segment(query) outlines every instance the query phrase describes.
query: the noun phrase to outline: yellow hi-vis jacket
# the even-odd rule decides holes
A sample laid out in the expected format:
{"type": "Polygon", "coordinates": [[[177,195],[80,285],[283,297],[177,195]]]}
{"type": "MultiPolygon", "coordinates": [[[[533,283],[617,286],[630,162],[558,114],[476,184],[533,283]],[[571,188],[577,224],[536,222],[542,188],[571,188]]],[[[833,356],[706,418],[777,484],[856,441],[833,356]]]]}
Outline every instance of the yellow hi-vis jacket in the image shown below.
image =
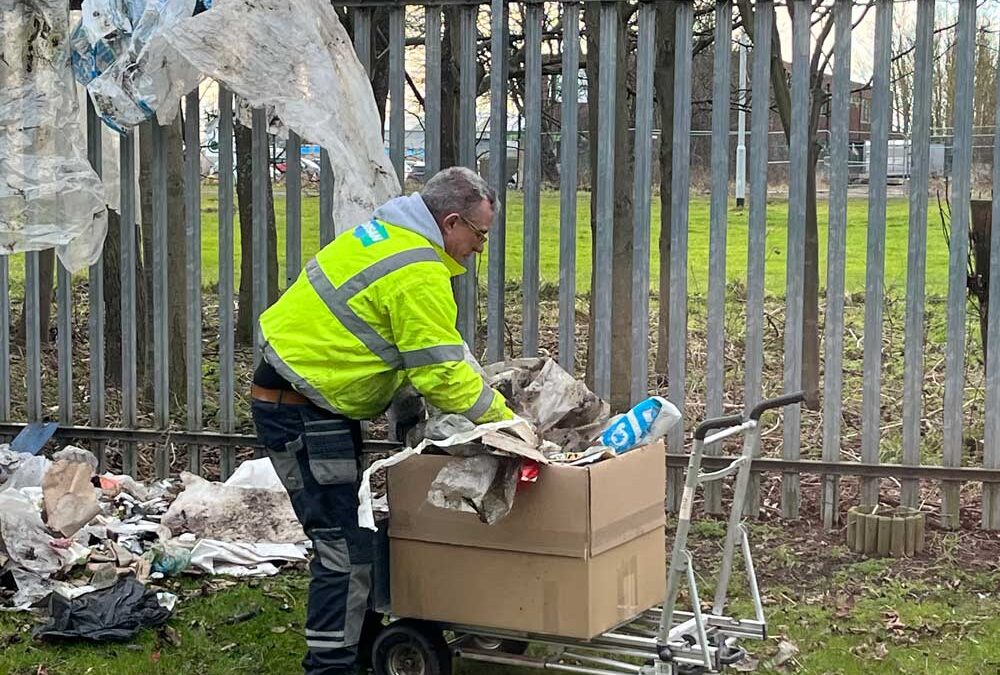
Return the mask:
{"type": "Polygon", "coordinates": [[[450,279],[466,270],[445,252],[438,227],[418,194],[394,199],[376,210],[374,219],[339,236],[316,255],[278,301],[261,315],[258,328],[264,359],[297,390],[319,406],[355,419],[368,419],[385,411],[398,388],[408,379],[429,403],[444,412],[459,413],[479,424],[512,417],[502,395],[492,389],[464,358],[464,342],[456,328],[457,310],[450,279]]]}

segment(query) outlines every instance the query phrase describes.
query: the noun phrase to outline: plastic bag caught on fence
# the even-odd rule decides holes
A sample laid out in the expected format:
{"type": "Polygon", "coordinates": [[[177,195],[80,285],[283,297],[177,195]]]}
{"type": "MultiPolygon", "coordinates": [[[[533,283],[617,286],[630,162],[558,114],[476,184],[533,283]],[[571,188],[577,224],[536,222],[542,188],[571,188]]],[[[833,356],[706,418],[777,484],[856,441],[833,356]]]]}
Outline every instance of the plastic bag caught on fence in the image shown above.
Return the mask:
{"type": "Polygon", "coordinates": [[[162,122],[172,121],[177,109],[177,101],[201,79],[200,74],[162,38],[165,29],[183,18],[192,17],[196,0],[86,0],[83,4],[83,18],[72,34],[72,63],[75,76],[90,92],[100,115],[109,125],[120,131],[136,125],[158,113],[162,122]]]}
{"type": "Polygon", "coordinates": [[[175,52],[203,76],[215,79],[255,106],[272,108],[287,127],[327,150],[335,176],[332,212],[339,233],[367,221],[375,207],[400,193],[400,184],[384,150],[378,114],[369,78],[358,59],[349,36],[331,4],[306,0],[273,0],[265,4],[254,0],[216,0],[208,11],[164,26],[160,35],[175,52]]]}
{"type": "Polygon", "coordinates": [[[69,63],[69,15],[66,0],[0,0],[0,138],[0,254],[55,248],[60,260],[73,273],[97,261],[108,226],[103,185],[86,156],[86,141],[80,121],[76,89],[69,63]]]}

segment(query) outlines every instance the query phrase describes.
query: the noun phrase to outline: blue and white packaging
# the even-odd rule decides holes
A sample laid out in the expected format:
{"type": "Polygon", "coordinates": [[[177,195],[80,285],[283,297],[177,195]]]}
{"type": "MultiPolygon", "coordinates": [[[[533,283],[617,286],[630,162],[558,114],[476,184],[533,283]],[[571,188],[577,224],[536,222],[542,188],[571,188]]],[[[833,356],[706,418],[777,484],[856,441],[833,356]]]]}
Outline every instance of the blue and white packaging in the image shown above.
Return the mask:
{"type": "Polygon", "coordinates": [[[649,444],[664,436],[682,418],[679,410],[665,398],[654,396],[642,401],[626,413],[614,417],[601,436],[601,444],[612,449],[618,454],[649,444]]]}

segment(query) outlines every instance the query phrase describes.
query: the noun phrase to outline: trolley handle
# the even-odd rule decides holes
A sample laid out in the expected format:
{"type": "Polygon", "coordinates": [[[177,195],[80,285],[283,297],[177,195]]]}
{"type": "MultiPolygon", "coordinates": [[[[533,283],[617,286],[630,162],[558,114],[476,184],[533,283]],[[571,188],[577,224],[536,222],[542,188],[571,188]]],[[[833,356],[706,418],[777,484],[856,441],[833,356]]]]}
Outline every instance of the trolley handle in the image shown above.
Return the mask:
{"type": "Polygon", "coordinates": [[[738,425],[744,422],[742,415],[738,414],[734,415],[712,418],[704,421],[694,430],[694,438],[699,441],[704,440],[708,432],[712,430],[726,428],[738,425]]]}
{"type": "Polygon", "coordinates": [[[775,398],[766,400],[759,403],[753,408],[749,416],[749,420],[759,421],[762,414],[769,410],[783,407],[804,401],[805,395],[805,391],[800,391],[796,393],[783,395],[775,398]]]}

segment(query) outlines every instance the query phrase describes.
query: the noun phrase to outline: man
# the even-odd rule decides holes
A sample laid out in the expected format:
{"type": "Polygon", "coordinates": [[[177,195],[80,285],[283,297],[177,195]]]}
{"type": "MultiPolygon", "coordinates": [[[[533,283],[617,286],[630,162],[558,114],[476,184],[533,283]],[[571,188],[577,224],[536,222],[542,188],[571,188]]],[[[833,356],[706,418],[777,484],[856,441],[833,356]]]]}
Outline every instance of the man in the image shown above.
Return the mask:
{"type": "Polygon", "coordinates": [[[430,178],[421,193],[393,199],[377,209],[371,220],[338,237],[309,262],[295,283],[260,318],[259,339],[263,357],[252,381],[252,412],[258,435],[290,496],[297,515],[314,546],[306,623],[307,653],[302,664],[308,674],[351,673],[355,668],[372,579],[373,543],[371,532],[358,528],[357,518],[361,422],[386,410],[395,392],[407,381],[440,411],[461,414],[478,424],[512,417],[503,396],[489,387],[464,358],[464,343],[455,326],[457,311],[449,279],[465,271],[459,262],[482,250],[494,217],[495,195],[482,178],[470,170],[454,166],[430,178]]]}

